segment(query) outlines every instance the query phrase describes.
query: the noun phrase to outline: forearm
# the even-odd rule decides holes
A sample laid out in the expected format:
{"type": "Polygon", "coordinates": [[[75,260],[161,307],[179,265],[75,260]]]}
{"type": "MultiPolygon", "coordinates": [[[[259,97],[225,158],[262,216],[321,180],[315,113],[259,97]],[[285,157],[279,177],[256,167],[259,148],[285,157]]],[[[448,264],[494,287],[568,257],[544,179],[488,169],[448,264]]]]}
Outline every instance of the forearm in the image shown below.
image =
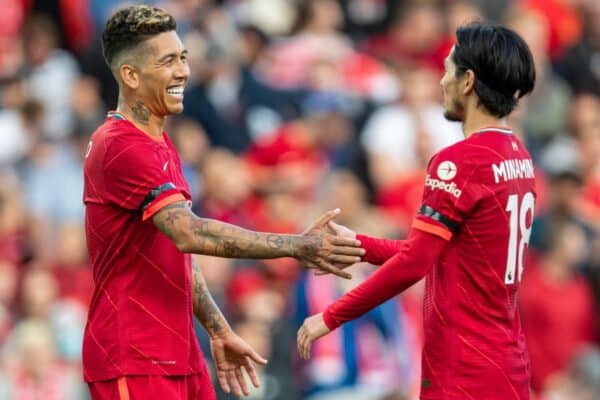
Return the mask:
{"type": "Polygon", "coordinates": [[[405,243],[405,240],[396,240],[380,238],[376,238],[361,234],[357,234],[356,238],[361,242],[361,247],[366,250],[366,254],[363,256],[363,260],[375,265],[381,265],[397,254],[405,243]]]}
{"type": "Polygon", "coordinates": [[[324,320],[331,331],[346,322],[358,318],[372,309],[400,293],[424,277],[430,270],[438,258],[447,242],[443,239],[417,230],[412,230],[407,241],[402,241],[402,245],[397,253],[387,261],[364,282],[328,307],[323,314],[324,320]]]}
{"type": "Polygon", "coordinates": [[[230,329],[229,324],[216,304],[209,291],[199,265],[192,259],[192,282],[193,308],[194,314],[206,330],[210,337],[216,336],[230,329]]]}
{"type": "Polygon", "coordinates": [[[264,259],[295,256],[303,240],[297,235],[265,233],[247,230],[237,226],[214,220],[194,218],[190,220],[191,230],[187,244],[183,251],[200,254],[231,258],[264,259]]]}
{"type": "Polygon", "coordinates": [[[155,223],[163,233],[170,237],[182,252],[200,254],[230,258],[264,259],[284,257],[295,257],[300,250],[305,253],[316,250],[318,246],[318,238],[303,237],[299,235],[264,233],[251,231],[240,227],[215,220],[201,218],[195,215],[180,203],[176,203],[168,207],[155,219],[155,223]]]}

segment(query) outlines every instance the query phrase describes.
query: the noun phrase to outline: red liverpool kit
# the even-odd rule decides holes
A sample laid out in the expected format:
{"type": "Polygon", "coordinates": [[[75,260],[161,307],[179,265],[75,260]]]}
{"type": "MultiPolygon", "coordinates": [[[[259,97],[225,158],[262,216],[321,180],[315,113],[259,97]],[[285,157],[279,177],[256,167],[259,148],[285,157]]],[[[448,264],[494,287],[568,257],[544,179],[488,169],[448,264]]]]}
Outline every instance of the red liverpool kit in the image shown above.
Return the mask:
{"type": "Polygon", "coordinates": [[[190,254],[182,254],[167,237],[154,226],[151,216],[163,207],[173,202],[190,200],[189,189],[183,177],[179,158],[173,145],[166,133],[160,138],[150,137],[119,114],[113,113],[93,134],[87,151],[84,168],[84,186],[85,220],[88,250],[93,267],[95,288],[84,336],[83,353],[84,379],[89,382],[104,381],[130,375],[146,375],[175,376],[201,374],[210,386],[205,364],[194,333],[193,321],[190,254]]]}
{"type": "Polygon", "coordinates": [[[480,399],[491,400],[523,400],[529,398],[529,362],[515,297],[523,274],[523,264],[531,230],[535,199],[533,164],[527,150],[508,128],[487,128],[473,134],[466,139],[438,152],[429,163],[422,204],[408,239],[404,241],[376,239],[358,235],[367,252],[367,261],[384,264],[369,279],[332,305],[324,313],[325,322],[332,329],[388,299],[426,275],[424,321],[425,339],[422,362],[422,383],[421,400],[452,400],[480,399]]]}

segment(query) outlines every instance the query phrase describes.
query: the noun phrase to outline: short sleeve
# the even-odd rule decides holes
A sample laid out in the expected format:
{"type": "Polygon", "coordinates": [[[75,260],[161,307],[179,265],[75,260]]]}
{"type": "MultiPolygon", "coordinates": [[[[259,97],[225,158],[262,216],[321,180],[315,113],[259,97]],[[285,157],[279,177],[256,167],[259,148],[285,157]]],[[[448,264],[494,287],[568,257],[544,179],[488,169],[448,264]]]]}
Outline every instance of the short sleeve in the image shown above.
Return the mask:
{"type": "Polygon", "coordinates": [[[425,181],[422,204],[413,223],[413,227],[450,240],[453,234],[458,230],[464,219],[474,207],[478,200],[477,179],[477,168],[464,157],[458,150],[453,146],[443,150],[433,157],[429,164],[425,181]]]}
{"type": "Polygon", "coordinates": [[[163,207],[177,201],[185,201],[184,190],[176,185],[170,177],[168,165],[169,159],[161,155],[160,151],[151,143],[142,142],[122,143],[125,141],[117,139],[106,155],[104,166],[105,185],[106,191],[105,196],[109,202],[129,211],[139,213],[143,220],[150,218],[163,207]]]}

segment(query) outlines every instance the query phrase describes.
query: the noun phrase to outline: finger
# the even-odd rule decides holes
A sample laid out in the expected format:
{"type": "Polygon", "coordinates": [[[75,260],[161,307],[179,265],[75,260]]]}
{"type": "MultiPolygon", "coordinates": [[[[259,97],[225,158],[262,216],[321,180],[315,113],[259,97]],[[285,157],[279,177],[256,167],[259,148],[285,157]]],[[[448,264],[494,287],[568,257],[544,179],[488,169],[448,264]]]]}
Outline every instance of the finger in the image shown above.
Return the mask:
{"type": "MultiPolygon", "coordinates": [[[[341,270],[343,270],[350,267],[356,263],[350,264],[346,264],[334,263],[333,265],[337,268],[341,270]]],[[[319,276],[330,275],[331,273],[327,271],[317,270],[314,273],[315,276],[319,276]]]]}
{"type": "Polygon", "coordinates": [[[321,215],[313,224],[312,226],[315,227],[323,227],[330,221],[338,215],[339,215],[341,211],[339,208],[335,208],[337,209],[330,210],[321,215]]]}
{"type": "Polygon", "coordinates": [[[341,234],[340,225],[336,223],[332,220],[330,220],[327,224],[329,228],[335,232],[337,234],[341,234]]]}
{"type": "Polygon", "coordinates": [[[329,239],[331,243],[337,246],[347,246],[355,248],[360,248],[361,244],[359,240],[341,236],[336,236],[330,235],[329,239]]]}
{"type": "Polygon", "coordinates": [[[227,371],[227,377],[230,384],[233,390],[234,395],[238,397],[242,395],[242,392],[233,369],[227,371]]]}
{"type": "Polygon", "coordinates": [[[247,383],[240,367],[239,367],[235,369],[235,375],[238,383],[244,395],[247,396],[249,395],[249,389],[247,383]]]}
{"type": "Polygon", "coordinates": [[[364,249],[360,247],[342,246],[338,245],[334,245],[331,250],[328,254],[336,254],[352,256],[359,257],[363,256],[365,254],[365,250],[364,249]]]}
{"type": "Polygon", "coordinates": [[[304,267],[308,269],[319,269],[319,268],[315,263],[308,261],[304,261],[303,264],[304,267]]]}
{"type": "Polygon", "coordinates": [[[317,264],[320,270],[329,272],[342,278],[347,279],[351,279],[352,275],[344,271],[325,261],[324,261],[319,260],[317,264]]]}
{"type": "Polygon", "coordinates": [[[250,361],[251,360],[247,359],[247,363],[243,366],[246,372],[250,378],[252,383],[256,388],[260,387],[260,380],[258,375],[254,367],[250,361]]]}
{"type": "Polygon", "coordinates": [[[307,330],[304,324],[299,332],[298,345],[298,347],[299,353],[302,358],[306,360],[307,360],[306,344],[309,339],[308,331],[307,330]]]}
{"type": "Polygon", "coordinates": [[[361,257],[344,255],[332,254],[329,255],[327,255],[327,260],[332,263],[337,267],[341,269],[362,261],[361,257]],[[344,265],[339,265],[342,264],[344,265]]]}
{"type": "Polygon", "coordinates": [[[330,264],[325,261],[315,262],[306,261],[304,264],[306,268],[314,269],[318,271],[320,275],[324,275],[333,274],[345,279],[351,279],[352,275],[343,271],[344,268],[348,267],[348,265],[339,266],[335,266],[330,264]]]}
{"type": "Polygon", "coordinates": [[[218,370],[217,372],[219,384],[225,393],[228,394],[232,391],[228,383],[226,376],[226,372],[222,370],[218,370]]]}
{"type": "Polygon", "coordinates": [[[308,335],[308,334],[303,338],[302,345],[302,349],[303,357],[305,360],[309,360],[310,358],[310,339],[308,335]]]}
{"type": "Polygon", "coordinates": [[[300,352],[301,356],[304,360],[308,360],[306,353],[306,343],[308,340],[308,334],[306,331],[305,334],[303,334],[300,344],[300,352]]]}
{"type": "MultiPolygon", "coordinates": [[[[328,271],[316,270],[314,273],[315,276],[320,276],[331,275],[331,272],[328,271]]],[[[342,270],[350,266],[351,265],[336,265],[336,268],[342,270]]]]}
{"type": "Polygon", "coordinates": [[[248,351],[246,355],[252,360],[258,364],[265,365],[268,363],[268,360],[259,355],[257,352],[252,349],[253,350],[248,351]]]}
{"type": "Polygon", "coordinates": [[[303,351],[302,353],[303,348],[302,345],[304,336],[304,331],[305,329],[303,325],[298,331],[297,336],[297,346],[299,355],[303,358],[303,351]]]}

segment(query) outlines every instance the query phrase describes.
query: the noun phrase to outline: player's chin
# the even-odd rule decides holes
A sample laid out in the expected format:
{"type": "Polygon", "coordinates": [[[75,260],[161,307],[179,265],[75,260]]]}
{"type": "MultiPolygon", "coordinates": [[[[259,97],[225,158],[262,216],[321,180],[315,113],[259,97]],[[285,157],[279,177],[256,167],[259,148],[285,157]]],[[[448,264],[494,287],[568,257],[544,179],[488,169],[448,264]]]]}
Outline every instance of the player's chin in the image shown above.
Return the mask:
{"type": "Polygon", "coordinates": [[[445,109],[443,114],[445,118],[449,121],[456,122],[462,122],[462,119],[460,115],[452,110],[448,109],[445,109]]]}
{"type": "Polygon", "coordinates": [[[179,114],[180,114],[183,112],[184,108],[183,102],[179,102],[179,103],[169,105],[168,110],[170,115],[179,114]]]}

